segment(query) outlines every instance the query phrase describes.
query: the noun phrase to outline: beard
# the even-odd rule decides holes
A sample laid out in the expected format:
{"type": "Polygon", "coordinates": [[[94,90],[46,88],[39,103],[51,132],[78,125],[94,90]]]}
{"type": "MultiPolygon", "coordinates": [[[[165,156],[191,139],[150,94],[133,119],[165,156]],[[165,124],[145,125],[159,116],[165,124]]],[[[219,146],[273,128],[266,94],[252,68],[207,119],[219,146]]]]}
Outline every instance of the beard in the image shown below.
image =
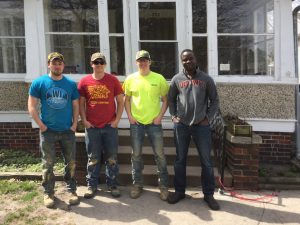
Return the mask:
{"type": "Polygon", "coordinates": [[[58,70],[52,70],[51,73],[52,75],[57,76],[61,76],[62,75],[62,71],[58,70]]]}

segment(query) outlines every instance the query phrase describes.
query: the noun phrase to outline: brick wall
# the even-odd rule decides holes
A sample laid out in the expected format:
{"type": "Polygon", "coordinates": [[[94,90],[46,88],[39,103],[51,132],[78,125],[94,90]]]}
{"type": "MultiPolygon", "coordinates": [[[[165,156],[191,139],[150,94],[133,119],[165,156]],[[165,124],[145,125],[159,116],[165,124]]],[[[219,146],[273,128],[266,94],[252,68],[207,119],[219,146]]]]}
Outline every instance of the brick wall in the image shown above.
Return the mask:
{"type": "Polygon", "coordinates": [[[227,140],[226,139],[225,145],[225,149],[227,156],[227,165],[229,170],[233,176],[233,185],[235,189],[251,189],[256,190],[258,187],[258,169],[259,165],[258,161],[259,155],[258,145],[254,144],[234,144],[227,140]]]}
{"type": "Polygon", "coordinates": [[[31,124],[30,122],[16,123],[9,123],[5,122],[7,123],[0,123],[0,148],[5,149],[20,149],[28,151],[28,152],[37,153],[39,152],[39,130],[37,129],[33,129],[31,124]]]}
{"type": "Polygon", "coordinates": [[[295,153],[296,149],[296,145],[295,134],[293,133],[289,133],[269,132],[255,132],[258,134],[262,137],[263,141],[263,142],[259,147],[259,154],[260,158],[259,158],[261,163],[280,164],[286,164],[290,162],[290,160],[295,153]]]}

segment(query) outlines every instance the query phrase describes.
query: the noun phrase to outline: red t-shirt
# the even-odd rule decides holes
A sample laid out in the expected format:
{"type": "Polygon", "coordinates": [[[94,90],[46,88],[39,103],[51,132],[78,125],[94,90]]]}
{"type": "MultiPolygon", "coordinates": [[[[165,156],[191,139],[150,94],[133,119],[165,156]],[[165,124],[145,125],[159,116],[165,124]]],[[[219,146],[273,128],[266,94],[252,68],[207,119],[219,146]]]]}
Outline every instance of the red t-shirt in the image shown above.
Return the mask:
{"type": "Polygon", "coordinates": [[[96,127],[101,128],[108,124],[115,119],[116,115],[116,111],[115,96],[123,93],[122,87],[121,87],[120,83],[117,78],[107,73],[105,73],[104,77],[99,80],[94,79],[91,74],[86,76],[81,79],[78,85],[78,90],[81,96],[85,97],[86,101],[86,118],[92,125],[96,127]]]}

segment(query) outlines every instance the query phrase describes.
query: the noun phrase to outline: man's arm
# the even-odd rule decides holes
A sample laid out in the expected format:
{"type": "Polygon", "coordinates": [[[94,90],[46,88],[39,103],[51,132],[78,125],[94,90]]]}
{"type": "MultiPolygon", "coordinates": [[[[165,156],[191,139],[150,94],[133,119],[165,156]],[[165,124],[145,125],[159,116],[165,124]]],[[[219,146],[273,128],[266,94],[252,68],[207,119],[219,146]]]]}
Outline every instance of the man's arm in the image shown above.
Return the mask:
{"type": "Polygon", "coordinates": [[[178,94],[179,92],[175,83],[174,79],[171,80],[170,88],[168,94],[168,102],[170,115],[172,116],[172,121],[176,123],[178,123],[180,120],[181,119],[177,117],[177,100],[178,94]]]}
{"type": "Polygon", "coordinates": [[[80,96],[79,101],[79,107],[80,117],[86,129],[87,128],[93,127],[93,126],[88,120],[87,122],[86,115],[86,98],[82,96],[80,96]]]}
{"type": "Polygon", "coordinates": [[[73,121],[72,125],[70,129],[74,132],[76,132],[78,120],[79,114],[79,101],[80,100],[76,99],[72,101],[73,115],[73,121]]]}
{"type": "Polygon", "coordinates": [[[212,78],[211,78],[209,82],[208,83],[207,87],[207,91],[209,102],[209,107],[207,113],[208,120],[210,121],[212,120],[214,116],[217,112],[219,108],[219,99],[217,91],[216,86],[212,78]]]}
{"type": "Polygon", "coordinates": [[[137,123],[136,119],[132,116],[131,111],[131,96],[125,95],[125,108],[130,124],[135,124],[137,123]]]}
{"type": "Polygon", "coordinates": [[[168,107],[168,103],[167,96],[163,96],[161,97],[162,101],[162,104],[161,109],[159,114],[155,119],[154,117],[153,124],[159,125],[160,123],[161,125],[161,121],[168,107]]]}
{"type": "Polygon", "coordinates": [[[112,127],[116,128],[117,127],[122,115],[124,108],[124,99],[123,94],[120,94],[116,96],[117,107],[116,118],[111,124],[111,128],[112,127]]]}
{"type": "Polygon", "coordinates": [[[39,101],[39,99],[30,95],[29,94],[28,103],[28,109],[29,113],[33,119],[37,124],[42,132],[46,131],[47,130],[47,126],[42,122],[39,116],[39,114],[37,110],[37,106],[39,101]]]}

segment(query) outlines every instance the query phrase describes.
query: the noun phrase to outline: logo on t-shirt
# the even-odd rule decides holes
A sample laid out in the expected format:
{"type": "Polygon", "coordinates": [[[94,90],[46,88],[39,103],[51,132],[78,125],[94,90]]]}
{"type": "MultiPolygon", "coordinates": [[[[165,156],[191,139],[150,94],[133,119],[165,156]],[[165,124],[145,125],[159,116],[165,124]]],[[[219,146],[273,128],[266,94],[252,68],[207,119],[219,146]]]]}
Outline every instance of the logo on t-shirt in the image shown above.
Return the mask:
{"type": "Polygon", "coordinates": [[[65,90],[58,87],[53,87],[48,90],[46,94],[46,99],[47,103],[51,108],[56,109],[61,109],[65,108],[66,105],[68,100],[68,95],[66,91],[65,90]]]}
{"type": "Polygon", "coordinates": [[[90,96],[90,104],[94,105],[99,104],[109,104],[108,100],[110,92],[110,90],[104,85],[91,85],[93,86],[88,86],[88,92],[90,96]]]}

